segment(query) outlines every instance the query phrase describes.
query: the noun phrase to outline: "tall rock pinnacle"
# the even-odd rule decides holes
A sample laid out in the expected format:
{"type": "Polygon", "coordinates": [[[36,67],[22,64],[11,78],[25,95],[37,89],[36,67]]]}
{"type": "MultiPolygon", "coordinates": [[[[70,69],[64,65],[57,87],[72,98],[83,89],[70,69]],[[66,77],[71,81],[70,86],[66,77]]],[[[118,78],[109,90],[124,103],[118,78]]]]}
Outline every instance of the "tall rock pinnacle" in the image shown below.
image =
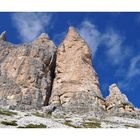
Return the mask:
{"type": "Polygon", "coordinates": [[[96,73],[92,66],[92,60],[91,51],[88,46],[87,44],[79,34],[74,27],[70,27],[68,32],[64,40],[57,50],[56,67],[55,74],[56,76],[54,80],[51,98],[50,100],[50,104],[58,104],[63,106],[67,106],[69,108],[88,108],[93,109],[95,104],[100,104],[98,105],[104,104],[101,93],[98,78],[96,73]]]}
{"type": "Polygon", "coordinates": [[[70,26],[67,34],[65,40],[69,39],[67,40],[69,41],[73,41],[78,38],[81,38],[82,39],[77,31],[74,27],[70,26]]]}

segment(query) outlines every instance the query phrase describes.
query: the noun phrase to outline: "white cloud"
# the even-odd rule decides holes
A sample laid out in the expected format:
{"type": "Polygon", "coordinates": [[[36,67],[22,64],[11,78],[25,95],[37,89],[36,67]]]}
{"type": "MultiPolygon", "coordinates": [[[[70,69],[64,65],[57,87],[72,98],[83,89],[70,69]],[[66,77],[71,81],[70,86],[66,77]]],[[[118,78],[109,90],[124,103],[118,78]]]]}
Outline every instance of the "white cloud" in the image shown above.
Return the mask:
{"type": "Polygon", "coordinates": [[[101,43],[101,34],[95,25],[90,22],[91,21],[86,20],[82,22],[80,27],[79,28],[79,32],[80,34],[87,42],[92,51],[92,55],[95,56],[95,55],[100,43],[101,43]]]}
{"type": "Polygon", "coordinates": [[[139,83],[140,85],[139,81],[136,82],[137,79],[139,79],[140,75],[140,56],[138,55],[139,56],[134,56],[131,60],[129,65],[124,74],[124,79],[120,81],[119,82],[118,84],[124,89],[129,90],[129,91],[134,89],[136,85],[137,86],[139,83]]]}
{"type": "MultiPolygon", "coordinates": [[[[120,33],[112,28],[107,29],[105,32],[100,32],[97,28],[91,21],[87,20],[84,20],[79,27],[79,31],[81,35],[87,42],[92,50],[94,57],[95,57],[97,52],[99,48],[104,50],[103,54],[104,53],[106,57],[106,60],[112,65],[117,66],[117,68],[114,74],[115,77],[120,77],[120,81],[118,81],[118,85],[122,88],[127,89],[125,90],[130,90],[130,86],[132,83],[135,75],[140,75],[140,72],[138,66],[140,62],[140,57],[133,58],[130,64],[129,63],[130,59],[131,60],[133,52],[131,51],[129,46],[127,46],[124,44],[125,38],[124,36],[120,35],[120,33]],[[126,60],[128,64],[128,69],[126,66],[126,60]]],[[[132,90],[132,87],[131,88],[132,90]]]]}
{"type": "Polygon", "coordinates": [[[81,35],[87,42],[92,50],[94,57],[95,57],[98,50],[99,49],[103,49],[106,58],[105,61],[108,61],[110,65],[116,66],[115,72],[113,76],[116,77],[116,82],[120,88],[124,89],[126,91],[133,91],[134,88],[140,84],[140,82],[139,81],[135,82],[140,76],[140,55],[138,56],[133,56],[133,50],[131,50],[131,47],[126,45],[124,41],[125,41],[125,36],[124,36],[117,31],[112,28],[106,29],[106,31],[105,32],[101,32],[97,27],[97,26],[90,21],[89,20],[85,20],[80,24],[79,29],[81,35]],[[117,80],[118,78],[118,82],[117,80]]]}
{"type": "Polygon", "coordinates": [[[127,78],[135,77],[136,76],[140,76],[140,56],[134,56],[136,57],[132,58],[132,61],[131,59],[129,70],[128,68],[127,78]]]}
{"type": "Polygon", "coordinates": [[[125,60],[129,53],[128,54],[129,50],[126,46],[123,45],[124,37],[122,36],[112,29],[110,29],[102,35],[102,40],[104,44],[105,44],[107,48],[106,50],[106,54],[108,59],[111,63],[111,64],[116,65],[123,63],[124,59],[125,60]]]}
{"type": "Polygon", "coordinates": [[[19,33],[20,40],[24,42],[28,42],[31,41],[38,36],[41,32],[45,31],[45,27],[47,27],[49,25],[51,17],[51,15],[47,13],[13,13],[11,17],[12,17],[13,24],[19,33]]]}
{"type": "Polygon", "coordinates": [[[79,27],[79,31],[81,35],[87,42],[92,51],[93,56],[95,57],[96,53],[97,52],[99,47],[106,47],[105,52],[107,59],[112,65],[117,65],[123,62],[123,60],[127,58],[128,55],[130,55],[130,53],[129,49],[125,46],[123,45],[124,37],[123,37],[114,30],[113,29],[109,29],[105,32],[101,32],[97,29],[96,25],[91,22],[88,20],[84,20],[79,27]]]}

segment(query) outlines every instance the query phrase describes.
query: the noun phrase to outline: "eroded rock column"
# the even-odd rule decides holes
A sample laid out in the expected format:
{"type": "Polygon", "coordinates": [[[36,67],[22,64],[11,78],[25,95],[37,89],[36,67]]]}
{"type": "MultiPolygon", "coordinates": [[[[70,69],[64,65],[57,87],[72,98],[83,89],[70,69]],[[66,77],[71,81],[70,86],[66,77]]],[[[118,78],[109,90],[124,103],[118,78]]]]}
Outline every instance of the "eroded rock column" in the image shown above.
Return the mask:
{"type": "Polygon", "coordinates": [[[70,27],[67,35],[62,43],[58,48],[57,53],[56,63],[55,76],[56,76],[54,80],[51,98],[50,100],[50,104],[60,105],[67,108],[67,109],[78,110],[80,111],[80,109],[85,110],[89,110],[87,109],[94,110],[98,106],[104,107],[104,101],[101,94],[100,87],[97,74],[96,73],[92,65],[92,56],[91,51],[84,39],[78,33],[75,28],[71,27],[70,27]]]}

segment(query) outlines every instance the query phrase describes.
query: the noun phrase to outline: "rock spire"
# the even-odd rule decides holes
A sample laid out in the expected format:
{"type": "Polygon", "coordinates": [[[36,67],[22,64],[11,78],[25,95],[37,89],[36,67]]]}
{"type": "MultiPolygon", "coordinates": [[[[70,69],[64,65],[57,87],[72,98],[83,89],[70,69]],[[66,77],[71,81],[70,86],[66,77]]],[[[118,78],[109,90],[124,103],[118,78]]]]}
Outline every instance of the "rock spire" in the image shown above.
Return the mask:
{"type": "Polygon", "coordinates": [[[84,39],[83,39],[74,27],[69,27],[69,30],[64,40],[60,46],[58,48],[57,53],[56,64],[55,77],[53,85],[52,93],[50,101],[50,104],[55,104],[65,106],[68,108],[74,109],[75,108],[92,109],[98,104],[102,106],[104,106],[104,100],[103,100],[98,79],[98,77],[92,65],[92,56],[91,51],[84,39]]]}

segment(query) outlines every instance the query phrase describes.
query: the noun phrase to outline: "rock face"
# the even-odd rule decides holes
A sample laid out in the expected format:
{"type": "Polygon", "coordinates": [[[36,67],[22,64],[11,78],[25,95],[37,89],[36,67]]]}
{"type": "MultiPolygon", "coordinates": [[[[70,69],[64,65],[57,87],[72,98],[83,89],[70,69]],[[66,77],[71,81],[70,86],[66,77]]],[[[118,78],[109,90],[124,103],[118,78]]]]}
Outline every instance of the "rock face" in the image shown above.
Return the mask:
{"type": "Polygon", "coordinates": [[[4,41],[3,35],[1,35],[2,40],[0,40],[0,104],[3,105],[8,105],[13,106],[17,108],[23,109],[34,108],[38,108],[43,106],[44,104],[47,105],[51,92],[52,85],[52,81],[54,76],[54,72],[56,55],[56,48],[54,44],[49,38],[47,34],[41,34],[36,40],[30,43],[26,44],[18,45],[14,45],[4,41]]]}
{"type": "Polygon", "coordinates": [[[70,27],[67,35],[64,40],[61,44],[57,49],[53,42],[49,39],[48,35],[44,33],[40,35],[37,39],[30,43],[17,45],[7,42],[6,41],[6,32],[3,32],[0,36],[0,106],[9,106],[13,109],[40,109],[44,112],[55,116],[62,116],[66,114],[69,115],[74,114],[79,115],[84,117],[82,118],[98,118],[102,119],[110,117],[122,117],[135,118],[140,119],[140,110],[134,107],[133,104],[128,101],[126,95],[122,94],[116,84],[112,84],[109,88],[110,94],[106,99],[103,98],[101,92],[98,77],[93,67],[92,62],[92,56],[91,51],[87,44],[84,40],[79,34],[74,27],[70,27]]]}
{"type": "Polygon", "coordinates": [[[91,51],[88,46],[87,44],[81,37],[78,33],[75,28],[71,27],[70,27],[67,35],[62,43],[58,48],[57,53],[56,65],[55,74],[56,76],[54,80],[51,98],[50,99],[50,104],[61,105],[61,106],[66,108],[69,110],[73,110],[77,111],[78,110],[80,111],[85,110],[83,111],[93,110],[96,108],[104,108],[105,104],[101,94],[100,87],[97,75],[92,65],[92,56],[91,51]]]}
{"type": "Polygon", "coordinates": [[[0,36],[0,40],[6,41],[6,31],[2,32],[0,36]]]}
{"type": "Polygon", "coordinates": [[[132,103],[129,102],[126,96],[127,95],[122,94],[120,90],[117,86],[116,84],[112,84],[109,88],[110,94],[106,99],[106,104],[108,113],[112,115],[120,115],[122,112],[122,114],[125,113],[133,114],[134,113],[138,113],[138,110],[134,107],[132,103]]]}

